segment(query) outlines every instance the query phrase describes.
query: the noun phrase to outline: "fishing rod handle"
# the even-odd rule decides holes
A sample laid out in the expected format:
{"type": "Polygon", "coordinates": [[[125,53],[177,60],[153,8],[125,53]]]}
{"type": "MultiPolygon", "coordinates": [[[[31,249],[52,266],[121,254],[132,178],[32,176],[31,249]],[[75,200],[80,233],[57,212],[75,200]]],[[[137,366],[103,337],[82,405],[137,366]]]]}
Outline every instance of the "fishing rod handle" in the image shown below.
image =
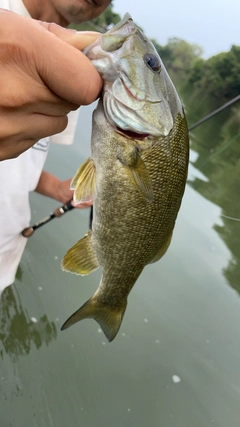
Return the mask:
{"type": "Polygon", "coordinates": [[[21,234],[25,237],[31,237],[35,230],[39,228],[47,223],[52,220],[55,216],[52,212],[50,215],[44,218],[37,223],[32,226],[30,226],[22,230],[21,234]]]}
{"type": "Polygon", "coordinates": [[[71,200],[69,201],[65,204],[60,207],[55,209],[54,212],[54,216],[57,217],[61,217],[65,213],[73,209],[74,209],[74,207],[71,202],[73,201],[71,200]]]}

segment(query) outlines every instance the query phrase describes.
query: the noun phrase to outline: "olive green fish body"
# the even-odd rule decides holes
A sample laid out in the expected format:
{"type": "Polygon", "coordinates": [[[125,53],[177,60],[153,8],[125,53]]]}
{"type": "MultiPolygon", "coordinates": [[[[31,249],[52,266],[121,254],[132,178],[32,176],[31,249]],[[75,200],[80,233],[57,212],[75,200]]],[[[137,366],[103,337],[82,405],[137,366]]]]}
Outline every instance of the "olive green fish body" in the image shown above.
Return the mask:
{"type": "Polygon", "coordinates": [[[80,168],[73,180],[76,200],[83,200],[94,192],[94,212],[92,230],[67,253],[62,264],[64,270],[79,274],[88,274],[101,265],[102,277],[98,290],[84,305],[65,322],[63,329],[85,318],[94,318],[101,326],[109,341],[115,337],[119,329],[126,307],[128,294],[146,265],[156,261],[162,257],[168,248],[183,195],[186,182],[188,161],[188,131],[186,121],[180,101],[170,79],[153,46],[134,25],[128,15],[117,28],[110,30],[110,40],[106,39],[89,50],[88,55],[105,80],[104,93],[93,115],[92,146],[91,157],[80,168]],[[140,77],[142,82],[135,83],[135,79],[140,77]],[[102,48],[107,45],[107,54],[102,48]],[[112,62],[112,51],[116,58],[112,62]],[[116,83],[120,71],[120,82],[116,83]],[[106,67],[106,57],[109,62],[106,67]]]}
{"type": "MultiPolygon", "coordinates": [[[[186,179],[186,164],[188,160],[188,151],[185,140],[187,131],[185,119],[179,115],[172,131],[169,135],[150,142],[150,147],[141,150],[141,143],[137,141],[139,148],[139,154],[149,174],[152,185],[153,199],[151,203],[146,201],[136,187],[132,183],[126,167],[118,158],[119,146],[119,137],[124,138],[115,132],[104,123],[103,127],[106,132],[106,136],[103,140],[104,149],[96,144],[92,154],[96,168],[96,198],[94,202],[93,243],[96,247],[100,264],[106,271],[116,269],[115,264],[119,267],[121,282],[125,282],[126,266],[128,264],[130,272],[134,272],[134,276],[138,276],[146,264],[150,263],[157,254],[160,248],[165,245],[172,232],[183,195],[186,179]],[[95,151],[99,152],[100,161],[94,158],[95,151]],[[180,133],[180,138],[176,135],[180,133]]],[[[103,123],[103,117],[99,117],[99,121],[103,123]]],[[[103,114],[98,111],[94,115],[103,114]]]]}

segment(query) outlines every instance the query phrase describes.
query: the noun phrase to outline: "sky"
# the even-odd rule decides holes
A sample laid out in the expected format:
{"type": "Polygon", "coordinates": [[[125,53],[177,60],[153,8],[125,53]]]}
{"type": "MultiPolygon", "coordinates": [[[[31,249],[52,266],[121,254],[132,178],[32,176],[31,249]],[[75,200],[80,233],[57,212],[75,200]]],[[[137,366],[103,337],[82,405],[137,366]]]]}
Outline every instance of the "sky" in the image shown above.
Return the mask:
{"type": "Polygon", "coordinates": [[[203,57],[207,58],[221,52],[230,50],[232,44],[240,45],[240,30],[239,26],[240,16],[240,0],[234,0],[151,0],[113,0],[114,11],[122,16],[128,11],[135,22],[143,28],[148,38],[155,38],[160,45],[165,45],[170,37],[176,37],[185,40],[191,44],[196,44],[202,47],[204,51],[203,57]]]}

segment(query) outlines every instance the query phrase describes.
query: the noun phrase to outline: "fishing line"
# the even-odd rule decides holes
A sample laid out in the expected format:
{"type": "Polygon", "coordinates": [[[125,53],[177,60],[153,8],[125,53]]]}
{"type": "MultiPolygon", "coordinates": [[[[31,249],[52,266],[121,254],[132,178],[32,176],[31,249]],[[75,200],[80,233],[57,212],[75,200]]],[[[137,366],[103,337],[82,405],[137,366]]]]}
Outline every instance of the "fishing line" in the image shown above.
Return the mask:
{"type": "Polygon", "coordinates": [[[215,110],[214,111],[203,118],[201,119],[197,122],[189,127],[189,131],[191,131],[200,125],[214,116],[228,107],[239,100],[240,100],[240,95],[238,95],[238,96],[234,98],[228,102],[222,105],[222,106],[215,110]]]}
{"type": "Polygon", "coordinates": [[[236,218],[222,214],[219,214],[223,217],[234,221],[239,221],[240,223],[240,219],[238,218],[236,218]]]}
{"type": "MultiPolygon", "coordinates": [[[[52,219],[57,218],[63,216],[67,212],[73,209],[75,207],[71,204],[71,200],[64,205],[60,207],[55,209],[53,213],[51,213],[47,216],[34,225],[26,228],[21,233],[24,237],[28,238],[32,236],[37,229],[51,221],[52,219]]],[[[240,100],[240,95],[237,96],[230,101],[226,103],[194,124],[189,127],[189,133],[194,129],[220,112],[234,103],[240,100]]],[[[200,167],[204,166],[208,161],[210,159],[223,151],[235,140],[240,136],[240,133],[230,140],[228,144],[223,147],[212,155],[208,157],[208,158],[200,167]]],[[[93,208],[91,207],[89,222],[89,227],[91,230],[92,226],[93,212],[93,208]]],[[[231,217],[225,217],[231,219],[235,220],[240,221],[240,219],[235,219],[231,217]]]]}
{"type": "MultiPolygon", "coordinates": [[[[212,112],[191,126],[189,127],[189,131],[193,130],[194,129],[200,125],[228,107],[239,100],[240,99],[240,95],[237,96],[230,101],[226,103],[222,106],[212,112]]],[[[240,133],[239,133],[232,138],[231,138],[229,142],[209,156],[199,167],[200,168],[204,167],[210,160],[224,151],[240,136],[240,133]]],[[[220,214],[220,216],[230,220],[232,221],[236,221],[240,222],[240,219],[226,215],[222,214],[220,214]]]]}
{"type": "Polygon", "coordinates": [[[210,160],[224,151],[240,136],[240,133],[239,133],[233,137],[230,141],[221,148],[216,151],[212,154],[208,156],[208,157],[204,162],[199,165],[199,168],[201,168],[205,166],[210,160]]]}
{"type": "MultiPolygon", "coordinates": [[[[197,127],[217,114],[230,106],[234,103],[240,100],[240,95],[238,95],[238,96],[234,98],[220,107],[215,110],[211,113],[207,115],[194,124],[189,127],[189,132],[190,132],[197,127]]],[[[240,135],[240,133],[239,133],[233,137],[228,143],[208,157],[200,166],[199,164],[199,168],[203,167],[206,163],[214,157],[222,152],[232,144],[240,135]]]]}

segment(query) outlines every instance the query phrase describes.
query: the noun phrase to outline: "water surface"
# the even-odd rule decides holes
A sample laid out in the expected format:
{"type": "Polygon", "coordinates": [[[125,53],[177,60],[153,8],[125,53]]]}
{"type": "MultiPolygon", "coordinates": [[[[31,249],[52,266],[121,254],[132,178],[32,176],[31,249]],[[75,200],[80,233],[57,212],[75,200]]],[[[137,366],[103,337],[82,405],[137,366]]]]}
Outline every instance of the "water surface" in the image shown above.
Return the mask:
{"type": "MultiPolygon", "coordinates": [[[[93,294],[100,280],[100,270],[84,278],[60,271],[60,262],[65,253],[88,229],[88,211],[75,210],[39,229],[29,240],[18,273],[17,281],[3,292],[0,302],[0,402],[0,426],[7,427],[76,427],[147,427],[238,427],[240,416],[240,298],[239,254],[240,250],[240,222],[231,220],[221,215],[240,218],[239,189],[239,150],[233,141],[226,150],[220,151],[239,131],[235,125],[229,125],[229,117],[218,117],[192,133],[192,149],[189,179],[170,249],[161,261],[146,267],[130,294],[127,310],[118,336],[110,345],[94,320],[83,321],[65,331],[60,331],[61,324],[93,294]]],[[[63,179],[73,175],[79,165],[89,155],[90,127],[90,108],[83,108],[74,147],[52,147],[45,167],[63,179]]],[[[33,214],[32,223],[37,222],[57,206],[57,202],[32,194],[31,199],[33,214]]]]}

